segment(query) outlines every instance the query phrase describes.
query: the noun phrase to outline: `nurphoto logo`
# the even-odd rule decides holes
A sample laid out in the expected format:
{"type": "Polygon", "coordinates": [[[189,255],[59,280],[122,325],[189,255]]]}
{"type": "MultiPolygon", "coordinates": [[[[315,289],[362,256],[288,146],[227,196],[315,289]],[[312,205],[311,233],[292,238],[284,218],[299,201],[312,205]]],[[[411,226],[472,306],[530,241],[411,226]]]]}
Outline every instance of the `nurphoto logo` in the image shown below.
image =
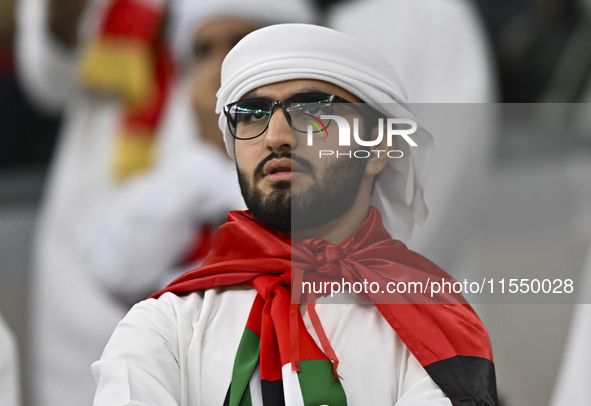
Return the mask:
{"type": "MultiPolygon", "coordinates": [[[[410,119],[394,118],[387,118],[384,126],[384,118],[378,118],[378,134],[376,139],[370,140],[364,140],[359,134],[359,118],[353,118],[353,137],[356,143],[363,147],[373,147],[379,145],[382,141],[385,135],[387,138],[387,146],[392,148],[393,142],[393,137],[399,135],[412,147],[418,146],[412,139],[410,135],[416,132],[417,128],[416,122],[410,119]]],[[[319,133],[327,137],[329,136],[327,129],[322,121],[332,120],[337,123],[338,129],[338,142],[339,146],[351,146],[351,127],[347,119],[338,115],[320,115],[320,119],[314,115],[305,113],[311,119],[305,118],[311,124],[307,126],[307,145],[312,147],[314,138],[314,133],[319,133]]],[[[373,150],[361,149],[359,150],[346,152],[346,153],[333,150],[319,150],[319,158],[336,154],[337,158],[341,156],[345,156],[359,158],[369,158],[372,152],[377,154],[386,153],[389,158],[402,158],[404,154],[399,150],[373,150]]]]}

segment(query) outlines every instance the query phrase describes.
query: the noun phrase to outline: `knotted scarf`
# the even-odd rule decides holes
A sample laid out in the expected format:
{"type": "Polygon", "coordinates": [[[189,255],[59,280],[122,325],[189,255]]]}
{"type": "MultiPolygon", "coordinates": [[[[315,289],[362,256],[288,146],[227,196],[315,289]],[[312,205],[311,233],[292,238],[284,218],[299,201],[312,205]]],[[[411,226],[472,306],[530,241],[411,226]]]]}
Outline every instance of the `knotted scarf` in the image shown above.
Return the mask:
{"type": "MultiPolygon", "coordinates": [[[[308,295],[308,311],[322,348],[318,346],[304,325],[298,304],[291,292],[292,276],[323,282],[343,278],[351,282],[363,279],[372,281],[432,277],[451,277],[425,258],[407,249],[402,242],[392,240],[384,228],[378,211],[371,207],[367,219],[352,235],[336,246],[318,237],[301,242],[291,240],[289,236],[272,230],[252,217],[248,212],[233,211],[229,214],[227,223],[220,227],[215,237],[213,247],[202,266],[183,275],[152,297],[156,298],[165,292],[184,293],[202,289],[246,283],[254,287],[257,292],[235,359],[232,379],[225,404],[234,406],[250,404],[249,382],[258,363],[259,367],[264,405],[298,404],[311,405],[346,405],[346,397],[338,377],[338,355],[333,350],[314,309],[314,295],[308,295]]],[[[496,390],[491,348],[488,333],[472,309],[459,295],[443,296],[445,304],[416,304],[403,294],[396,305],[377,298],[376,308],[454,405],[496,405],[496,390]]],[[[359,295],[372,301],[372,293],[359,295]]]]}

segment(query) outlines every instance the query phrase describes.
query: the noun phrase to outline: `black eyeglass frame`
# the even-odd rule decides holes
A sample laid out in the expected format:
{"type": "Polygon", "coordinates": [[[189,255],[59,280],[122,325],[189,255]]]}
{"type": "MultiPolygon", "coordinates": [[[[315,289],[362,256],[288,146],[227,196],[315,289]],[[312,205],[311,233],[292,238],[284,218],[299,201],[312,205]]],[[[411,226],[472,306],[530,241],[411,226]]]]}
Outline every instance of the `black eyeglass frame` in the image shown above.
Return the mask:
{"type": "MultiPolygon", "coordinates": [[[[356,109],[356,104],[341,97],[336,95],[331,95],[320,92],[308,92],[306,93],[301,93],[295,94],[283,101],[271,101],[265,98],[260,98],[244,99],[224,106],[224,113],[226,117],[231,135],[238,140],[249,140],[254,139],[262,135],[267,129],[273,114],[277,105],[281,106],[284,115],[290,126],[292,126],[292,123],[290,114],[287,110],[288,103],[291,103],[293,98],[304,95],[316,95],[328,98],[328,103],[343,103],[352,104],[356,109]],[[258,135],[247,138],[240,138],[235,135],[236,124],[232,125],[234,121],[230,114],[230,109],[236,105],[245,101],[258,101],[270,103],[269,116],[266,124],[263,130],[258,135]]],[[[296,131],[303,133],[307,132],[291,127],[296,131]]],[[[375,111],[371,106],[369,109],[375,111]]],[[[367,112],[363,112],[362,113],[367,114],[367,112]]]]}

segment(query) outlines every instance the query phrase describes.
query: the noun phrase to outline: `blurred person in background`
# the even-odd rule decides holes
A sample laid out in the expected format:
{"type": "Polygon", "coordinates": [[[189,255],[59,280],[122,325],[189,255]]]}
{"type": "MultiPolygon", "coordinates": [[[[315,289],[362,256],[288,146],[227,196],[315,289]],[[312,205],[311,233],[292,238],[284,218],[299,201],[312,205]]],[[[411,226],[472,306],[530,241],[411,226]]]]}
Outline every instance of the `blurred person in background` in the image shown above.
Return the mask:
{"type": "Polygon", "coordinates": [[[44,194],[33,246],[29,328],[31,401],[35,405],[42,406],[91,404],[94,385],[89,366],[100,353],[112,330],[127,310],[127,306],[114,300],[92,278],[77,247],[91,214],[102,207],[123,190],[134,175],[174,157],[192,142],[193,133],[188,118],[188,96],[173,87],[174,72],[159,31],[164,15],[164,2],[23,0],[19,3],[17,42],[18,71],[24,87],[31,98],[48,111],[63,112],[63,123],[44,194]],[[124,31],[129,19],[139,22],[145,32],[124,31]],[[123,49],[104,50],[102,64],[100,48],[119,44],[123,49]],[[122,74],[118,77],[103,76],[100,69],[122,74]],[[101,85],[95,80],[107,77],[114,83],[101,85]],[[86,68],[86,77],[79,79],[81,66],[86,68]],[[95,68],[94,81],[87,71],[95,68]],[[155,61],[150,65],[143,64],[144,59],[155,61]],[[145,67],[143,76],[134,72],[145,67]],[[130,80],[142,76],[143,83],[130,80]],[[113,86],[122,88],[121,94],[113,90],[113,86]]]}
{"type": "Polygon", "coordinates": [[[381,52],[397,69],[405,84],[410,103],[490,103],[496,100],[496,87],[490,49],[479,13],[470,0],[360,0],[337,5],[329,9],[328,24],[338,30],[366,40],[381,52]]]}
{"type": "Polygon", "coordinates": [[[224,221],[229,210],[244,207],[237,180],[233,161],[227,156],[217,123],[219,117],[215,112],[216,93],[220,85],[221,64],[227,53],[243,36],[256,29],[274,22],[307,22],[312,20],[312,10],[306,1],[260,0],[246,4],[239,0],[181,0],[175,4],[173,43],[178,58],[189,71],[192,106],[196,116],[199,138],[198,144],[179,156],[178,160],[137,179],[110,207],[97,215],[84,242],[88,267],[108,292],[126,303],[135,303],[160,289],[181,274],[200,265],[209,248],[215,229],[224,221]]]}
{"type": "Polygon", "coordinates": [[[18,375],[18,363],[17,348],[12,333],[6,324],[0,313],[0,404],[3,406],[20,406],[20,391],[18,375]]]}
{"type": "MultiPolygon", "coordinates": [[[[89,224],[130,188],[139,188],[136,177],[184,159],[188,149],[199,150],[190,102],[190,78],[178,74],[168,50],[165,28],[166,2],[136,0],[90,1],[22,0],[19,6],[18,56],[20,77],[30,96],[48,111],[64,111],[64,122],[45,195],[35,241],[32,295],[31,338],[31,366],[34,405],[79,405],[91,403],[94,387],[90,366],[99,356],[110,334],[133,300],[122,302],[96,282],[80,248],[80,242],[88,233],[89,224]]],[[[269,15],[233,25],[235,38],[224,38],[233,43],[248,31],[269,22],[269,15]]],[[[195,32],[189,22],[185,32],[176,31],[188,50],[192,49],[195,32]]],[[[200,115],[202,140],[209,139],[207,118],[200,115]]],[[[282,14],[272,18],[272,22],[291,21],[295,16],[282,14]]],[[[212,220],[216,221],[234,204],[220,208],[212,220]]],[[[228,14],[239,18],[244,7],[234,7],[228,14]]],[[[211,162],[217,159],[203,147],[211,162]]],[[[172,31],[180,21],[170,21],[172,31]]],[[[215,175],[205,172],[212,182],[215,175]]]]}
{"type": "Polygon", "coordinates": [[[429,186],[425,195],[429,210],[429,219],[414,231],[408,247],[423,254],[457,278],[464,277],[472,278],[475,273],[468,244],[474,237],[475,231],[471,217],[486,189],[486,181],[492,156],[494,131],[494,110],[485,104],[495,102],[497,89],[490,49],[478,11],[470,0],[369,0],[348,3],[334,7],[330,10],[328,22],[331,27],[372,44],[396,69],[405,86],[409,103],[417,103],[414,108],[426,127],[436,132],[434,146],[430,159],[429,186]]]}

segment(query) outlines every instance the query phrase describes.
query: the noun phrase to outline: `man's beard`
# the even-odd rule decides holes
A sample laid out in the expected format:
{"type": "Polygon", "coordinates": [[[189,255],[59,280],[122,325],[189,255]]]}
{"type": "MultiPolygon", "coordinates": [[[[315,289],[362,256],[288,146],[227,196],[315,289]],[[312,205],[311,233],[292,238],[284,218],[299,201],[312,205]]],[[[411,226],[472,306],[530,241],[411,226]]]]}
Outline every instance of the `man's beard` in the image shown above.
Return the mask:
{"type": "Polygon", "coordinates": [[[243,197],[248,208],[254,217],[265,224],[284,233],[296,232],[320,227],[342,216],[352,207],[358,195],[367,162],[363,159],[344,158],[338,159],[325,169],[324,175],[320,176],[312,172],[312,166],[309,161],[287,151],[278,153],[273,152],[258,165],[254,172],[252,184],[248,182],[246,175],[238,168],[238,179],[243,197]],[[264,196],[260,189],[252,186],[263,177],[263,166],[269,161],[276,158],[290,158],[296,162],[312,176],[314,183],[305,191],[293,194],[291,190],[291,182],[285,181],[276,182],[273,186],[274,190],[267,196],[264,196]]]}

